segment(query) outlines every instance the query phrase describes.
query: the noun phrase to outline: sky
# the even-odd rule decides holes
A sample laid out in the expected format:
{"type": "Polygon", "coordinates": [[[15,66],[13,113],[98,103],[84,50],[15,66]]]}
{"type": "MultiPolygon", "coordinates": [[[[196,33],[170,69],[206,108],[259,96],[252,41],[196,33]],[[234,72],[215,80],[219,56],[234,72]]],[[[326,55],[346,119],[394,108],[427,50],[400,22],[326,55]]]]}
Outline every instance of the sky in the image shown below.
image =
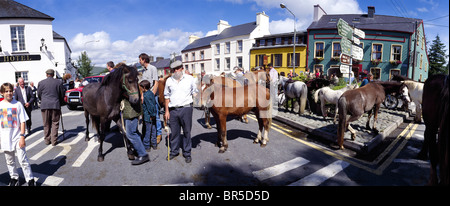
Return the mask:
{"type": "Polygon", "coordinates": [[[180,54],[182,49],[188,45],[190,35],[204,37],[215,33],[219,20],[226,20],[233,26],[256,21],[256,14],[263,11],[270,17],[270,30],[271,34],[293,32],[294,22],[293,16],[285,9],[279,7],[282,2],[296,15],[297,31],[305,31],[312,21],[313,17],[313,6],[319,4],[327,14],[367,14],[367,6],[375,6],[375,14],[424,19],[426,39],[430,44],[438,34],[440,39],[446,45],[447,55],[449,51],[449,0],[443,0],[191,0],[187,1],[175,0],[15,0],[21,3],[55,18],[53,22],[53,30],[66,38],[72,51],[72,59],[76,60],[85,50],[95,66],[105,67],[106,62],[112,61],[116,63],[124,61],[128,64],[138,62],[138,54],[145,53],[158,57],[169,58],[171,53],[180,54]]]}

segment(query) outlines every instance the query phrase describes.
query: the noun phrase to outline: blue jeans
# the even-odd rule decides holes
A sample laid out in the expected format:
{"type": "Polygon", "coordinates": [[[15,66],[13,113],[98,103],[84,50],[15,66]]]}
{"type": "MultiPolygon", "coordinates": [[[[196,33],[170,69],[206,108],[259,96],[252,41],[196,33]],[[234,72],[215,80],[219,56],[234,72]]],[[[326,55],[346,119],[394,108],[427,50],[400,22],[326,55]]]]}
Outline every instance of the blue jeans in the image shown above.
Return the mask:
{"type": "Polygon", "coordinates": [[[146,151],[143,144],[140,136],[137,132],[137,127],[139,122],[137,117],[132,119],[127,119],[125,120],[126,134],[127,137],[130,141],[137,153],[139,157],[143,157],[143,156],[147,155],[146,151]]]}
{"type": "Polygon", "coordinates": [[[156,104],[156,113],[157,111],[156,120],[156,135],[162,135],[162,127],[160,118],[159,109],[159,96],[157,95],[155,96],[156,104]]]}
{"type": "Polygon", "coordinates": [[[155,122],[145,122],[144,120],[144,124],[146,125],[146,131],[143,140],[143,144],[146,149],[150,148],[150,146],[157,146],[157,140],[156,138],[157,134],[156,130],[156,126],[155,122]]]}

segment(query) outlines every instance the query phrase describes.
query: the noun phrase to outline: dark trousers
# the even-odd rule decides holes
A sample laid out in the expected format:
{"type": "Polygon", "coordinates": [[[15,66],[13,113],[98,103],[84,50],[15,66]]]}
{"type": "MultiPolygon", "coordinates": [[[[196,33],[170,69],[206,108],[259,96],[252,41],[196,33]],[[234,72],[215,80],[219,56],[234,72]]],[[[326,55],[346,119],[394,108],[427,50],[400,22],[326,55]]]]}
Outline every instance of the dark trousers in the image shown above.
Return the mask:
{"type": "Polygon", "coordinates": [[[45,110],[41,110],[42,118],[43,118],[44,132],[44,138],[46,143],[56,143],[58,136],[58,132],[59,124],[61,116],[61,110],[57,109],[43,109],[45,110]]]}
{"type": "Polygon", "coordinates": [[[31,103],[27,109],[24,105],[24,107],[29,118],[30,119],[26,121],[26,126],[27,130],[31,130],[32,121],[31,120],[32,106],[31,103]]]}
{"type": "Polygon", "coordinates": [[[190,157],[191,155],[192,143],[191,138],[192,120],[193,110],[193,106],[189,107],[175,108],[170,109],[170,117],[169,121],[171,130],[170,139],[170,156],[178,156],[180,147],[182,148],[184,158],[185,157],[190,157]],[[183,135],[181,135],[181,127],[183,130],[183,135]]]}

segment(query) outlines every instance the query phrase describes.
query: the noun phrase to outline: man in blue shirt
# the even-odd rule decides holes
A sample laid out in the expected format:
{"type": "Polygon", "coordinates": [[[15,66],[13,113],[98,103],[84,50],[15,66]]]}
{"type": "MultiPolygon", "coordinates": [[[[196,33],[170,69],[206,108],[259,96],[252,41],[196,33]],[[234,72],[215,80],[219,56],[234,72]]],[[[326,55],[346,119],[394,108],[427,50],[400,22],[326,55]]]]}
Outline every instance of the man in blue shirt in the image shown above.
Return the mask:
{"type": "Polygon", "coordinates": [[[363,80],[360,86],[361,87],[362,87],[373,81],[373,77],[372,73],[369,73],[367,76],[367,78],[363,80]]]}

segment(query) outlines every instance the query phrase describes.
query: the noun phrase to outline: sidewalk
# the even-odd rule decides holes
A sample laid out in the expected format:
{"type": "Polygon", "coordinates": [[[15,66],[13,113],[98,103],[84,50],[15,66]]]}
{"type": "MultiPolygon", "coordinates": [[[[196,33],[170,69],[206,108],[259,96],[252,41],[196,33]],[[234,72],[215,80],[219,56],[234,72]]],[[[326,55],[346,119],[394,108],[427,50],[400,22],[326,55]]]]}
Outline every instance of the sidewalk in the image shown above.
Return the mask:
{"type": "MultiPolygon", "coordinates": [[[[351,140],[350,132],[346,131],[344,138],[344,147],[364,154],[370,153],[379,143],[399,126],[410,115],[406,112],[387,109],[382,105],[378,115],[377,128],[379,130],[379,134],[375,134],[371,131],[366,129],[367,113],[362,116],[359,120],[349,123],[357,132],[355,141],[351,140]]],[[[307,109],[303,115],[298,115],[298,113],[285,112],[283,107],[278,108],[278,113],[274,119],[285,123],[288,125],[306,132],[313,135],[333,142],[337,142],[337,136],[338,122],[335,126],[333,123],[333,117],[328,117],[325,121],[322,116],[318,116],[307,111],[307,109]]],[[[373,116],[371,119],[370,127],[373,127],[373,116]]],[[[410,109],[416,110],[410,105],[410,109]]],[[[294,111],[298,111],[295,108],[294,111]]]]}

